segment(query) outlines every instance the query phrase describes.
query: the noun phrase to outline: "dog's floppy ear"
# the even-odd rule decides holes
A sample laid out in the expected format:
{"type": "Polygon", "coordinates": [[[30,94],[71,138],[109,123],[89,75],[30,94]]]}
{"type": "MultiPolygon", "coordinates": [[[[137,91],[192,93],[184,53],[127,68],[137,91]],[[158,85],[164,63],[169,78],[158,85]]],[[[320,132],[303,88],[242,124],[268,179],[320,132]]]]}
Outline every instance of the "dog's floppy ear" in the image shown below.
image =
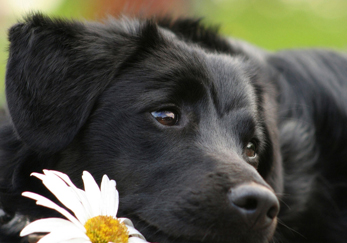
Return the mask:
{"type": "MultiPolygon", "coordinates": [[[[109,83],[125,55],[122,51],[120,39],[105,38],[98,38],[102,31],[95,26],[91,27],[78,22],[58,20],[53,20],[39,14],[35,14],[26,18],[24,22],[14,26],[9,30],[10,52],[7,66],[6,83],[6,94],[12,122],[19,137],[30,147],[35,150],[52,152],[60,150],[70,143],[88,117],[96,99],[109,83]],[[109,43],[111,39],[115,42],[109,43]]],[[[132,48],[127,48],[128,53],[132,48]]]]}

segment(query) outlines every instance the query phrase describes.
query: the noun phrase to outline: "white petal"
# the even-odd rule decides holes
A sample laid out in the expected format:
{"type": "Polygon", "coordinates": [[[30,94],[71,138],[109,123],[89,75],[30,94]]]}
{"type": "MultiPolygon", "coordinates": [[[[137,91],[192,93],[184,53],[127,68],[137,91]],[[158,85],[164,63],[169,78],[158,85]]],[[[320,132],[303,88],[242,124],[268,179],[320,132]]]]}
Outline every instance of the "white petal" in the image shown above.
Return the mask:
{"type": "Polygon", "coordinates": [[[102,179],[100,187],[101,193],[101,215],[108,215],[108,194],[107,196],[108,187],[109,177],[108,179],[107,175],[104,175],[102,179]]]}
{"type": "MultiPolygon", "coordinates": [[[[58,171],[55,171],[51,170],[52,174],[53,173],[62,179],[64,182],[68,184],[73,191],[78,195],[79,199],[83,206],[88,219],[93,217],[91,206],[84,191],[80,189],[75,186],[67,175],[58,171]]],[[[84,222],[80,222],[84,225],[86,223],[84,222]]]]}
{"type": "Polygon", "coordinates": [[[84,170],[82,177],[84,184],[85,192],[88,200],[91,206],[92,214],[92,218],[101,214],[101,193],[99,188],[97,184],[94,179],[89,172],[85,171],[84,170]]]}
{"type": "Polygon", "coordinates": [[[109,185],[110,188],[112,189],[110,193],[110,199],[111,197],[110,206],[110,216],[116,216],[118,212],[119,202],[119,193],[117,189],[116,188],[116,182],[114,180],[110,180],[109,185]]]}
{"type": "Polygon", "coordinates": [[[129,232],[129,236],[138,237],[144,240],[145,240],[145,237],[137,230],[133,227],[129,226],[127,226],[127,228],[129,232]]]}
{"type": "Polygon", "coordinates": [[[83,242],[86,241],[90,241],[87,235],[83,233],[80,232],[82,231],[77,231],[73,229],[65,228],[61,230],[59,229],[48,234],[39,240],[37,243],[58,243],[73,239],[80,239],[82,243],[83,242]]]}
{"type": "Polygon", "coordinates": [[[50,170],[50,172],[61,178],[64,182],[70,186],[70,187],[77,188],[70,179],[69,176],[63,173],[58,171],[50,170]]]}
{"type": "Polygon", "coordinates": [[[144,239],[143,239],[136,237],[131,237],[128,239],[128,243],[149,243],[144,239]]]}
{"type": "Polygon", "coordinates": [[[92,242],[88,239],[89,240],[78,238],[77,239],[73,239],[65,240],[58,243],[90,243],[92,242]]]}
{"type": "MultiPolygon", "coordinates": [[[[85,192],[85,191],[82,190],[78,188],[74,189],[76,193],[77,193],[84,208],[88,219],[94,217],[93,215],[93,211],[92,206],[89,201],[85,192]]],[[[86,223],[84,222],[80,222],[84,225],[86,223]]]]}
{"type": "Polygon", "coordinates": [[[34,176],[41,180],[42,180],[46,177],[44,176],[46,175],[38,173],[34,172],[30,174],[30,176],[34,176]]]}
{"type": "Polygon", "coordinates": [[[84,226],[74,217],[66,210],[56,204],[50,200],[38,194],[30,192],[23,192],[22,195],[29,198],[36,200],[36,204],[39,205],[43,206],[56,210],[77,226],[83,230],[85,230],[84,226]]]}
{"type": "Polygon", "coordinates": [[[69,186],[59,177],[50,171],[48,170],[43,170],[45,174],[45,175],[40,174],[36,173],[32,173],[32,175],[37,177],[42,180],[42,182],[56,197],[62,204],[72,211],[80,222],[84,222],[88,219],[85,211],[79,199],[78,195],[71,190],[69,186]]]}
{"type": "Polygon", "coordinates": [[[103,210],[102,211],[102,215],[105,215],[115,217],[118,211],[119,197],[118,191],[116,189],[116,184],[114,180],[109,180],[109,179],[106,174],[105,176],[104,174],[101,184],[101,188],[102,206],[103,210]]]}
{"type": "Polygon", "coordinates": [[[123,223],[128,226],[134,227],[134,226],[131,220],[127,218],[116,218],[122,223],[123,223]]]}
{"type": "Polygon", "coordinates": [[[135,228],[131,220],[127,218],[118,218],[118,219],[120,222],[125,224],[128,229],[129,232],[129,236],[135,236],[143,239],[144,241],[145,239],[145,237],[137,230],[135,228]]]}
{"type": "Polygon", "coordinates": [[[46,232],[51,232],[57,229],[58,229],[62,228],[60,227],[75,228],[77,232],[81,230],[76,225],[69,221],[65,219],[57,218],[47,218],[45,219],[40,219],[33,222],[28,225],[20,232],[20,237],[25,236],[33,233],[46,232]]]}

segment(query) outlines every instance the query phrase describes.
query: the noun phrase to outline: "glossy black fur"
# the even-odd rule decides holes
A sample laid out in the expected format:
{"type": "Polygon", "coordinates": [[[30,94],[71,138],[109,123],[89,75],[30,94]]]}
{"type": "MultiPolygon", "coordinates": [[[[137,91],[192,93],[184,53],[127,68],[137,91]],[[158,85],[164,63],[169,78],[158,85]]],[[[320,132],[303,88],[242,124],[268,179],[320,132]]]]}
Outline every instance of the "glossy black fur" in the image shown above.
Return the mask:
{"type": "Polygon", "coordinates": [[[31,172],[53,169],[67,173],[77,185],[81,186],[81,174],[84,169],[90,171],[99,183],[104,173],[116,180],[120,196],[120,216],[129,217],[149,241],[165,243],[195,243],[199,242],[230,243],[252,242],[256,243],[275,242],[291,243],[306,242],[347,242],[347,99],[347,56],[327,50],[297,50],[269,53],[242,42],[222,37],[212,28],[206,28],[198,21],[190,19],[134,20],[110,20],[105,23],[84,23],[51,19],[36,13],[9,30],[10,49],[6,79],[6,92],[10,117],[8,121],[2,122],[0,133],[0,242],[21,242],[17,234],[27,221],[56,214],[19,195],[24,191],[33,191],[54,199],[38,180],[29,176],[31,172]],[[271,187],[282,203],[276,230],[271,241],[274,228],[255,230],[246,227],[235,215],[226,197],[229,189],[246,182],[253,182],[266,187],[271,187]],[[170,127],[161,125],[151,115],[151,111],[172,110],[179,114],[179,124],[170,127]],[[249,141],[256,142],[259,147],[257,161],[250,161],[242,152],[249,141]]]}

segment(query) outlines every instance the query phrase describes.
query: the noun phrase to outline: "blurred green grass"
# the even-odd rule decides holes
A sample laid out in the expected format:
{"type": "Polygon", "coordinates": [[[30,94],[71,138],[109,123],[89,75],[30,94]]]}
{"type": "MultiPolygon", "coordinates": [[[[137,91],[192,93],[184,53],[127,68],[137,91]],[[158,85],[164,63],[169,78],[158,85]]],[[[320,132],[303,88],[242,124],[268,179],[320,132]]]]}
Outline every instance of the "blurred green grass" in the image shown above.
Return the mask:
{"type": "MultiPolygon", "coordinates": [[[[187,0],[187,8],[192,8],[188,11],[198,17],[202,15],[207,23],[220,24],[222,33],[227,36],[231,36],[242,39],[269,50],[276,50],[286,48],[309,47],[322,47],[346,50],[347,30],[347,0],[289,0],[190,0],[189,5],[187,0]]],[[[58,8],[46,14],[55,16],[59,16],[67,18],[88,19],[93,19],[97,17],[94,12],[97,0],[64,0],[58,8]]],[[[5,103],[4,88],[5,70],[7,55],[7,49],[8,43],[6,38],[5,29],[0,34],[0,106],[5,103]]],[[[13,18],[11,23],[15,23],[17,19],[13,18]]],[[[10,28],[10,23],[5,28],[10,28]]]]}
{"type": "Polygon", "coordinates": [[[0,108],[2,107],[5,102],[5,97],[4,92],[5,86],[4,82],[5,78],[5,72],[7,53],[7,47],[4,47],[8,45],[6,39],[4,38],[0,38],[0,47],[2,47],[0,54],[0,108]]]}
{"type": "Polygon", "coordinates": [[[226,35],[233,36],[243,39],[269,50],[276,50],[285,48],[304,47],[326,47],[342,49],[346,49],[347,39],[347,0],[331,0],[327,1],[321,0],[217,0],[211,1],[203,0],[195,3],[196,14],[204,16],[207,22],[221,24],[221,32],[226,35]]]}

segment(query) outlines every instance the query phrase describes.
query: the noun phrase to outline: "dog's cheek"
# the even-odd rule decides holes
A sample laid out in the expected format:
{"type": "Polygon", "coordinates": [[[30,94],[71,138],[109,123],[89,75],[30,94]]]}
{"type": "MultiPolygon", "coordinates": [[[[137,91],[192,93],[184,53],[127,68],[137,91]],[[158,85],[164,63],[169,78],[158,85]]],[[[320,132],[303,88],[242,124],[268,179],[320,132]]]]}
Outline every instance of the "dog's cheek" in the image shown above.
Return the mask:
{"type": "Polygon", "coordinates": [[[282,158],[280,148],[279,132],[278,129],[276,115],[277,111],[277,107],[276,102],[273,95],[266,95],[264,99],[265,104],[264,107],[264,116],[265,122],[263,126],[266,142],[266,148],[264,153],[261,159],[259,171],[264,177],[264,178],[279,196],[284,190],[282,158]]]}

